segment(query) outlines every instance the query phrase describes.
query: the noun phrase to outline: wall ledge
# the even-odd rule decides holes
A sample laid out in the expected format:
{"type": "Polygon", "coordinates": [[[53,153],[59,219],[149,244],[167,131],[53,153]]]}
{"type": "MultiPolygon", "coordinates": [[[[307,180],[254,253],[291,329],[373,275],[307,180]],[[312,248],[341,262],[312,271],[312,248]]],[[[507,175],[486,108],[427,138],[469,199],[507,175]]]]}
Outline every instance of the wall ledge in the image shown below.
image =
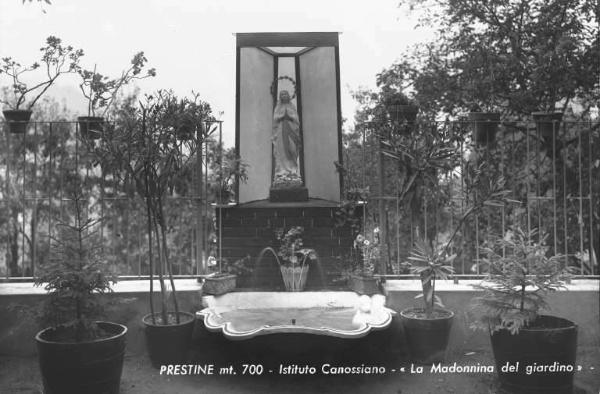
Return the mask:
{"type": "MultiPolygon", "coordinates": [[[[43,286],[36,286],[31,282],[21,282],[19,283],[0,283],[0,296],[7,295],[43,295],[48,293],[43,286]]],[[[149,292],[149,280],[126,280],[115,283],[112,287],[114,293],[124,294],[131,293],[145,293],[149,292]]],[[[175,287],[178,292],[200,291],[203,285],[198,283],[196,279],[175,279],[175,287]]],[[[154,293],[160,293],[160,286],[158,280],[154,280],[154,293]]],[[[170,287],[168,281],[165,281],[168,290],[170,287]]]]}
{"type": "MultiPolygon", "coordinates": [[[[440,280],[436,281],[436,292],[475,292],[480,291],[472,286],[474,285],[482,283],[482,280],[465,279],[456,284],[451,280],[440,280]]],[[[422,291],[420,280],[416,279],[401,280],[396,279],[392,280],[387,280],[385,284],[386,291],[391,292],[407,291],[410,292],[418,292],[422,291]]],[[[567,288],[559,291],[587,291],[600,292],[600,281],[592,279],[573,279],[571,283],[564,285],[567,288]]]]}
{"type": "MultiPolygon", "coordinates": [[[[16,282],[14,283],[0,283],[0,296],[7,295],[43,295],[47,293],[43,286],[35,287],[32,282],[16,282]]],[[[447,292],[474,292],[479,291],[471,286],[481,283],[481,280],[464,279],[457,284],[450,280],[443,281],[439,279],[436,283],[436,291],[447,292]]],[[[112,288],[114,293],[124,294],[131,293],[147,293],[149,290],[149,280],[125,280],[116,283],[112,288]]],[[[419,280],[413,279],[401,280],[395,279],[386,281],[385,288],[387,292],[421,292],[421,284],[419,280]]],[[[600,281],[593,279],[573,279],[571,283],[566,285],[566,291],[600,292],[600,281]]],[[[178,292],[188,292],[201,291],[203,285],[198,283],[196,279],[175,279],[175,286],[178,292]]],[[[159,294],[160,290],[158,281],[154,280],[154,292],[159,294]]],[[[168,289],[168,281],[166,281],[168,289]]]]}

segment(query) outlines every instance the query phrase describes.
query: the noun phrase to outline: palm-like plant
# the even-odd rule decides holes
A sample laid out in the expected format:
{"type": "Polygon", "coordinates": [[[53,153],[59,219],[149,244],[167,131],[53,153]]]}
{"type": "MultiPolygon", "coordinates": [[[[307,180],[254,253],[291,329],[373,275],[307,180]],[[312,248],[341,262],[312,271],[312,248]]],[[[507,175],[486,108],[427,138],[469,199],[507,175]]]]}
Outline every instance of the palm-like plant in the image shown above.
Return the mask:
{"type": "Polygon", "coordinates": [[[456,253],[451,253],[453,242],[463,224],[473,215],[478,214],[488,207],[502,207],[509,203],[517,203],[508,197],[511,191],[505,189],[505,179],[502,175],[493,180],[486,181],[485,173],[486,165],[483,163],[473,169],[473,175],[466,180],[468,190],[473,194],[471,199],[464,199],[470,202],[461,213],[454,229],[447,240],[428,241],[418,236],[409,258],[411,265],[411,272],[420,276],[422,287],[422,294],[418,296],[423,298],[426,316],[431,317],[434,311],[435,305],[443,306],[441,299],[435,293],[435,284],[437,279],[445,280],[454,272],[452,264],[457,255],[456,253]]]}

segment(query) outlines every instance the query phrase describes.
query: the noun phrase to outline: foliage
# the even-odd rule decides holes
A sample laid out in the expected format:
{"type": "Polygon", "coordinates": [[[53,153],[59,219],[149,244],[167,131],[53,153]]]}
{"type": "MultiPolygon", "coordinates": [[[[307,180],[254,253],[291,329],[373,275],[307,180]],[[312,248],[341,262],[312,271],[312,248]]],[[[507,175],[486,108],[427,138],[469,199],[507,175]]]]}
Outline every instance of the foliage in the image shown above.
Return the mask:
{"type": "Polygon", "coordinates": [[[35,278],[35,286],[43,286],[49,293],[44,310],[46,318],[51,321],[54,327],[68,327],[74,329],[76,342],[95,338],[98,330],[93,319],[101,313],[102,307],[96,295],[112,291],[110,285],[115,282],[114,277],[108,274],[105,269],[105,262],[101,260],[99,252],[101,247],[98,234],[98,226],[102,219],[84,218],[83,195],[75,194],[72,200],[74,207],[74,223],[70,223],[59,220],[57,225],[58,237],[52,237],[51,257],[48,263],[44,265],[42,274],[35,278]]]}
{"type": "Polygon", "coordinates": [[[368,277],[373,276],[376,264],[380,258],[380,249],[379,228],[375,227],[372,232],[372,233],[365,236],[358,234],[355,239],[353,245],[354,249],[360,250],[360,255],[354,267],[355,274],[368,277]]]}
{"type": "Polygon", "coordinates": [[[540,309],[548,308],[546,297],[548,293],[564,288],[565,281],[569,276],[570,269],[563,264],[564,256],[557,255],[547,256],[549,247],[545,245],[545,236],[542,241],[534,242],[537,235],[537,230],[526,232],[516,225],[503,236],[494,237],[482,250],[485,256],[481,263],[489,271],[485,281],[475,287],[484,291],[483,295],[475,299],[478,311],[480,315],[479,320],[474,326],[478,328],[495,331],[504,329],[508,330],[513,334],[517,334],[521,328],[526,327],[536,321],[540,309]]]}
{"type": "MultiPolygon", "coordinates": [[[[93,70],[77,69],[82,81],[79,88],[88,102],[88,115],[93,117],[97,115],[103,117],[107,114],[115,102],[118,92],[126,85],[134,81],[156,76],[156,72],[154,68],[148,69],[145,74],[141,74],[147,60],[143,52],[139,52],[132,57],[130,68],[123,71],[119,77],[112,79],[97,72],[95,65],[93,70]],[[96,112],[103,108],[102,112],[96,112]]],[[[181,106],[185,109],[185,103],[181,106]]],[[[167,107],[163,110],[167,111],[167,107]]]]}
{"type": "Polygon", "coordinates": [[[418,296],[423,298],[426,316],[431,316],[436,305],[443,307],[441,300],[435,293],[435,286],[437,278],[444,280],[454,272],[452,264],[457,255],[451,251],[454,240],[464,223],[473,215],[478,215],[485,209],[490,207],[501,208],[507,204],[517,202],[509,198],[510,190],[505,190],[505,180],[501,176],[495,179],[491,179],[486,176],[486,164],[480,164],[466,180],[467,184],[465,189],[467,193],[474,192],[467,201],[471,201],[459,213],[459,217],[455,227],[445,240],[438,237],[431,241],[418,235],[408,260],[412,263],[411,272],[420,276],[422,287],[422,294],[418,296]]]}
{"type": "Polygon", "coordinates": [[[304,232],[304,228],[300,226],[296,226],[291,228],[286,232],[284,228],[277,229],[275,232],[276,239],[280,243],[276,254],[278,257],[277,259],[280,265],[291,266],[304,266],[307,259],[313,260],[316,259],[316,254],[315,249],[303,248],[303,243],[302,236],[304,232]]]}
{"type": "MultiPolygon", "coordinates": [[[[115,126],[104,133],[102,143],[93,150],[106,171],[125,181],[131,180],[137,194],[144,202],[146,211],[150,275],[150,293],[153,293],[154,257],[154,245],[158,256],[157,270],[161,293],[161,307],[162,321],[167,323],[167,299],[169,295],[165,286],[164,269],[169,280],[172,300],[179,323],[179,311],[173,278],[173,265],[169,250],[168,235],[169,224],[165,207],[167,196],[173,194],[182,178],[186,176],[191,165],[197,159],[202,142],[212,130],[200,126],[205,120],[212,120],[208,104],[202,104],[203,111],[198,111],[197,100],[180,100],[170,91],[159,90],[153,95],[146,95],[144,101],[139,103],[139,107],[125,107],[120,113],[115,126]],[[181,141],[177,133],[183,122],[191,121],[197,134],[196,139],[181,141]],[[175,117],[172,110],[175,104],[179,110],[175,117]],[[182,102],[184,107],[179,107],[182,102]]],[[[150,305],[153,319],[155,319],[152,298],[150,296],[150,305]]]]}
{"type": "Polygon", "coordinates": [[[529,0],[482,2],[466,0],[402,0],[401,4],[421,11],[419,25],[436,28],[436,38],[429,43],[417,45],[399,61],[381,74],[390,76],[389,80],[413,90],[415,96],[432,116],[441,112],[451,115],[470,110],[500,109],[506,116],[519,117],[537,110],[552,111],[559,107],[563,110],[575,101],[583,106],[584,114],[597,104],[599,96],[600,69],[598,65],[599,53],[597,26],[597,3],[589,0],[529,0]]]}
{"type": "Polygon", "coordinates": [[[246,183],[248,179],[247,170],[249,165],[238,156],[232,148],[226,151],[221,159],[221,163],[215,162],[215,168],[212,169],[215,173],[215,176],[213,184],[213,194],[217,201],[222,202],[229,202],[235,194],[235,187],[236,181],[246,183]]]}
{"type": "Polygon", "coordinates": [[[12,109],[17,110],[26,104],[26,100],[29,94],[35,95],[26,105],[26,109],[30,110],[35,104],[47,91],[56,81],[61,75],[71,73],[80,72],[80,67],[79,62],[84,53],[82,49],[75,49],[71,46],[64,46],[60,38],[53,36],[49,36],[46,40],[46,45],[39,50],[42,52],[40,62],[35,62],[30,66],[24,66],[10,57],[5,57],[1,59],[0,66],[0,75],[6,75],[10,80],[10,87],[14,96],[13,100],[5,97],[0,101],[12,109]],[[30,87],[23,81],[24,75],[39,69],[43,72],[44,79],[30,87]]]}

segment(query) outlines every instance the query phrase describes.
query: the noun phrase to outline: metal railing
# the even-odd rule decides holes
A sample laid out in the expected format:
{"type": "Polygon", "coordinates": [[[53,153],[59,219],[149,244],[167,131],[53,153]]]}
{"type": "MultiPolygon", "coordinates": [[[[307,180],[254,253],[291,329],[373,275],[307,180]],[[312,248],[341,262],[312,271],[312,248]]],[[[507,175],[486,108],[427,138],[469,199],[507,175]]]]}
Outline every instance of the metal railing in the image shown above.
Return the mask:
{"type": "MultiPolygon", "coordinates": [[[[486,163],[490,174],[503,176],[514,200],[522,201],[518,205],[494,209],[473,218],[462,228],[455,244],[459,255],[455,263],[457,277],[479,275],[479,247],[489,234],[502,234],[517,221],[526,229],[537,228],[551,250],[565,255],[565,263],[576,267],[580,276],[597,276],[599,272],[597,261],[600,244],[600,140],[598,124],[589,122],[566,122],[550,124],[550,133],[531,122],[501,123],[493,138],[473,142],[471,122],[440,122],[436,123],[386,124],[369,123],[356,126],[361,135],[344,148],[344,164],[347,171],[344,182],[347,193],[369,188],[363,224],[367,228],[387,223],[389,273],[398,276],[409,275],[404,264],[417,233],[433,237],[446,235],[456,226],[457,213],[464,209],[473,190],[468,190],[469,172],[480,163],[486,163]],[[381,154],[383,148],[390,149],[416,135],[424,136],[423,142],[448,141],[454,148],[454,165],[448,170],[435,172],[433,184],[425,185],[409,200],[400,197],[400,181],[405,174],[399,160],[381,154]]],[[[10,134],[6,122],[0,125],[0,278],[29,280],[49,257],[50,236],[55,232],[56,217],[69,205],[68,191],[73,184],[71,177],[76,173],[82,180],[81,184],[90,194],[90,214],[107,217],[101,228],[105,256],[115,272],[123,278],[144,276],[148,274],[144,203],[135,195],[131,184],[123,184],[101,168],[88,147],[101,142],[82,138],[77,122],[30,122],[26,134],[10,134]]],[[[206,273],[208,255],[220,256],[214,222],[214,194],[210,185],[222,164],[222,125],[217,121],[218,134],[212,142],[203,143],[195,162],[183,184],[168,197],[167,208],[170,218],[169,241],[177,275],[189,276],[206,273]]]]}
{"type": "MultiPolygon", "coordinates": [[[[70,203],[69,193],[75,186],[83,189],[89,197],[86,214],[105,218],[99,230],[102,241],[103,254],[114,272],[123,277],[136,277],[148,275],[145,206],[135,193],[132,183],[125,184],[104,170],[92,152],[92,147],[103,142],[82,135],[78,122],[30,122],[23,134],[10,133],[8,123],[0,123],[0,278],[31,278],[49,257],[51,236],[56,232],[55,225],[70,203]]],[[[215,128],[215,138],[201,142],[188,175],[167,199],[166,210],[172,227],[169,230],[169,243],[174,246],[170,252],[174,262],[174,274],[187,276],[205,273],[208,256],[215,247],[212,201],[215,197],[210,185],[211,179],[221,164],[222,123],[216,121],[204,123],[203,128],[215,128]]]]}
{"type": "MultiPolygon", "coordinates": [[[[478,165],[484,163],[486,183],[502,176],[511,198],[520,202],[502,207],[491,207],[462,225],[453,247],[459,255],[454,264],[456,277],[479,276],[483,273],[479,264],[480,247],[490,235],[502,235],[515,223],[527,230],[538,229],[538,238],[548,246],[549,252],[564,255],[564,263],[574,267],[581,278],[600,274],[597,259],[600,248],[600,143],[598,123],[589,122],[536,123],[530,122],[506,122],[492,126],[495,131],[488,137],[476,136],[473,122],[385,123],[370,122],[357,125],[356,130],[360,136],[346,146],[345,167],[349,174],[346,182],[351,188],[366,191],[368,204],[362,226],[368,230],[380,226],[385,226],[388,265],[394,276],[409,275],[406,260],[417,234],[431,239],[447,237],[457,224],[458,218],[478,190],[469,190],[469,179],[478,165]],[[431,146],[443,140],[455,150],[449,161],[455,160],[449,169],[436,169],[429,183],[423,181],[407,196],[402,194],[407,168],[403,148],[417,140],[424,141],[431,146]]],[[[483,122],[483,131],[491,126],[489,122],[483,122]]]]}

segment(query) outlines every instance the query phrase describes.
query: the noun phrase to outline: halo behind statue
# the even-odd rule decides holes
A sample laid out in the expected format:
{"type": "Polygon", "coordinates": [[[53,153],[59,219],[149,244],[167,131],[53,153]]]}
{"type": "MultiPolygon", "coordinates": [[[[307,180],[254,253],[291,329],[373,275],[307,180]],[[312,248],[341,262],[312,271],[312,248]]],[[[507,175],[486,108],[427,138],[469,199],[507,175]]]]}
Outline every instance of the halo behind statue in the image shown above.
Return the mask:
{"type": "Polygon", "coordinates": [[[270,89],[270,91],[273,97],[276,98],[276,94],[277,82],[280,80],[286,80],[290,81],[293,87],[293,94],[290,98],[290,100],[292,100],[296,98],[296,84],[295,80],[290,77],[286,75],[285,75],[278,78],[272,82],[270,89]]]}

